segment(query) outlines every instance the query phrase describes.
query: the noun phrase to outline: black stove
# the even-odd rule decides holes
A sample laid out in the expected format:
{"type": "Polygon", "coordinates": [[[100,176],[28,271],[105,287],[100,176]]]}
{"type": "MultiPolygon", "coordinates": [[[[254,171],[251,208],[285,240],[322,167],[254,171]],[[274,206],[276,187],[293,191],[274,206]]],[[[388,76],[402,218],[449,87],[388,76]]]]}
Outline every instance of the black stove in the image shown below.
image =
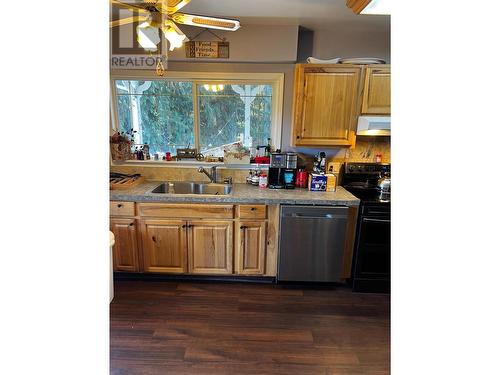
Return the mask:
{"type": "Polygon", "coordinates": [[[390,193],[382,193],[378,187],[378,181],[382,174],[390,172],[390,164],[370,163],[347,163],[342,166],[340,173],[341,184],[344,188],[361,200],[359,212],[352,272],[352,278],[353,292],[370,292],[389,293],[390,289],[390,193]]]}
{"type": "Polygon", "coordinates": [[[362,203],[385,204],[390,204],[390,194],[382,193],[377,186],[379,179],[383,173],[390,173],[390,164],[370,163],[345,163],[340,171],[342,178],[342,186],[362,201],[362,203]]]}

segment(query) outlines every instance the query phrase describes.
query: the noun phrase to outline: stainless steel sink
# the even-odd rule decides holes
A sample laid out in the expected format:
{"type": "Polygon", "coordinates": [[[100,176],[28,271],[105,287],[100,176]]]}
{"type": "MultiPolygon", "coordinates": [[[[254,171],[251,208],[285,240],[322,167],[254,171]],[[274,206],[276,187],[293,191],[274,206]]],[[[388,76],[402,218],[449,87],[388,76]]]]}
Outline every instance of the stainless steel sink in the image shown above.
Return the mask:
{"type": "Polygon", "coordinates": [[[228,184],[206,183],[191,182],[179,181],[173,182],[166,182],[159,185],[151,191],[151,193],[160,194],[186,194],[209,195],[226,195],[230,194],[232,189],[232,185],[228,184]]]}

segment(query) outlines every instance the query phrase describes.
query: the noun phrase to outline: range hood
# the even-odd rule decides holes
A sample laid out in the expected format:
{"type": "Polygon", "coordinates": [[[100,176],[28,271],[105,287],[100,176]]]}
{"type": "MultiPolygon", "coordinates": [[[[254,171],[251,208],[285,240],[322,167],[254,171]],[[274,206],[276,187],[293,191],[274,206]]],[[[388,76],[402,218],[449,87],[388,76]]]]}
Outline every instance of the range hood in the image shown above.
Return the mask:
{"type": "Polygon", "coordinates": [[[358,121],[357,131],[356,135],[381,136],[391,136],[390,128],[391,122],[391,117],[387,116],[359,116],[358,121]]]}

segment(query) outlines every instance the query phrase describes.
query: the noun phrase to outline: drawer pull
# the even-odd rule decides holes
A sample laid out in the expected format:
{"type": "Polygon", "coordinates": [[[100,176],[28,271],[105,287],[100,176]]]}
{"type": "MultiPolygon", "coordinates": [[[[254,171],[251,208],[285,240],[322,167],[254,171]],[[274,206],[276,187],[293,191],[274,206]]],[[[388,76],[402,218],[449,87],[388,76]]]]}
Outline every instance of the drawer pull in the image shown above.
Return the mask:
{"type": "Polygon", "coordinates": [[[120,208],[122,207],[122,204],[118,204],[117,207],[120,208]]]}
{"type": "Polygon", "coordinates": [[[134,223],[130,223],[129,226],[134,226],[134,223]]]}
{"type": "Polygon", "coordinates": [[[257,208],[253,207],[252,206],[251,211],[255,211],[256,209],[257,208]]]}
{"type": "Polygon", "coordinates": [[[240,226],[240,229],[245,229],[249,227],[246,226],[240,226]]]}
{"type": "Polygon", "coordinates": [[[182,228],[186,228],[187,227],[185,223],[184,225],[183,223],[182,228]]]}
{"type": "Polygon", "coordinates": [[[155,242],[156,242],[156,237],[154,236],[152,236],[152,241],[155,242]]]}

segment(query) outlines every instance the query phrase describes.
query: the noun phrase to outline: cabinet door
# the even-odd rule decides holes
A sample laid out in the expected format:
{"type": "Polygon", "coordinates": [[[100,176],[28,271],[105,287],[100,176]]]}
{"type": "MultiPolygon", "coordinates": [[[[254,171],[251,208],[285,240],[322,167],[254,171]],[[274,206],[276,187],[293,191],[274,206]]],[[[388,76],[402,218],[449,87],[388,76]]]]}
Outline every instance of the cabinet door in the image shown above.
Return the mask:
{"type": "Polygon", "coordinates": [[[294,142],[296,146],[341,146],[348,147],[355,144],[355,128],[360,105],[360,87],[361,67],[349,67],[315,66],[305,67],[298,65],[296,75],[294,114],[294,142]]]}
{"type": "Polygon", "coordinates": [[[151,220],[147,219],[141,221],[141,233],[143,253],[144,267],[144,272],[175,273],[185,273],[187,270],[186,222],[182,220],[151,220]]]}
{"type": "Polygon", "coordinates": [[[248,275],[263,275],[265,270],[266,232],[266,221],[241,221],[236,223],[236,229],[235,227],[236,238],[235,261],[236,273],[248,275]]]}
{"type": "Polygon", "coordinates": [[[110,229],[113,233],[115,237],[115,243],[113,247],[113,269],[116,271],[124,271],[137,272],[139,268],[136,226],[134,218],[112,218],[110,221],[110,229]]]}
{"type": "Polygon", "coordinates": [[[373,67],[367,68],[364,89],[362,111],[363,114],[368,114],[389,115],[391,112],[391,90],[390,67],[384,66],[386,67],[373,67]]]}
{"type": "Polygon", "coordinates": [[[226,221],[198,220],[200,221],[188,221],[188,244],[189,272],[193,274],[232,274],[233,269],[232,265],[233,241],[233,222],[228,220],[226,221]]]}

